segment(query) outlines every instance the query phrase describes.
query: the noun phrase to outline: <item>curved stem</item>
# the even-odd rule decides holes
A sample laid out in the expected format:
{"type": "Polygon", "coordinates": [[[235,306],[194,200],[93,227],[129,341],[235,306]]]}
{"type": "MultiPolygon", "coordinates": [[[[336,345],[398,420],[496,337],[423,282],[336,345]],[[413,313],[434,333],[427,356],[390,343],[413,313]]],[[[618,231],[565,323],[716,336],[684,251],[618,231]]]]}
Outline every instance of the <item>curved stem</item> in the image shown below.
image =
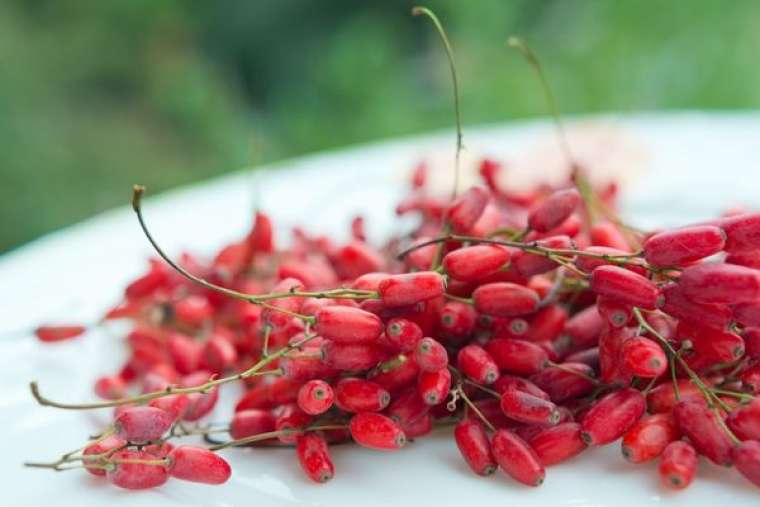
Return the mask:
{"type": "Polygon", "coordinates": [[[456,142],[455,165],[455,175],[452,195],[452,199],[456,197],[459,184],[460,162],[460,158],[463,145],[463,137],[462,132],[458,81],[456,67],[453,50],[450,43],[447,35],[441,23],[438,18],[430,9],[421,6],[417,6],[412,8],[412,15],[415,16],[423,15],[429,18],[433,24],[442,42],[447,55],[452,82],[454,101],[454,108],[457,137],[456,142]]]}
{"type": "Polygon", "coordinates": [[[347,425],[340,425],[336,424],[332,425],[326,424],[307,427],[303,429],[286,429],[263,433],[258,434],[226,442],[209,447],[209,450],[216,451],[229,447],[241,446],[261,441],[304,432],[309,431],[332,430],[349,428],[347,425]]]}

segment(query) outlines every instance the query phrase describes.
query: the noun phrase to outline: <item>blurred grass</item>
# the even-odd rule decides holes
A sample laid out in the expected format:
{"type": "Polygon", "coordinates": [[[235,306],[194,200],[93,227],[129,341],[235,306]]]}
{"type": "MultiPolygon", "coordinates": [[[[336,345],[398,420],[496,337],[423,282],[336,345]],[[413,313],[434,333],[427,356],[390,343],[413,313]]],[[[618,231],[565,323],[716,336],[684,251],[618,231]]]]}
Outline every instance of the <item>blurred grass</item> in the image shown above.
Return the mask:
{"type": "MultiPolygon", "coordinates": [[[[0,4],[0,252],[54,229],[127,201],[132,182],[144,182],[156,191],[261,162],[342,145],[450,126],[452,115],[447,63],[429,23],[409,15],[411,1],[334,0],[321,2],[298,0],[220,0],[213,2],[134,0],[85,1],[9,0],[0,4]]],[[[696,108],[754,108],[760,104],[760,2],[753,0],[616,0],[432,0],[426,3],[440,15],[454,43],[462,86],[463,119],[467,123],[491,122],[544,114],[545,106],[532,74],[518,56],[503,46],[507,36],[516,32],[527,38],[544,62],[565,113],[696,108]]]]}

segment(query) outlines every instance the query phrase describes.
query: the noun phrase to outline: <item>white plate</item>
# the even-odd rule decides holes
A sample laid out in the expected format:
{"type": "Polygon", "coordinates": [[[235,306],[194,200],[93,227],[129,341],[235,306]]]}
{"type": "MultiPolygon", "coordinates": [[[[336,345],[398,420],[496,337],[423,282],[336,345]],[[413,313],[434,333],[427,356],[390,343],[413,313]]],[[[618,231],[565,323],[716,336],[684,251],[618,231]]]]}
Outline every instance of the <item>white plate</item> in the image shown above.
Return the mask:
{"type": "MultiPolygon", "coordinates": [[[[520,505],[642,506],[662,503],[689,506],[757,504],[759,492],[736,473],[701,462],[697,482],[687,491],[674,494],[658,488],[655,465],[632,466],[621,459],[618,445],[591,450],[571,462],[550,468],[545,486],[531,490],[497,474],[484,480],[471,474],[458,456],[452,439],[443,431],[413,443],[400,453],[380,453],[342,445],[333,450],[337,476],[330,484],[317,486],[303,479],[291,450],[225,450],[234,470],[230,483],[218,488],[173,481],[156,490],[132,493],[119,490],[80,472],[55,473],[21,468],[21,461],[51,459],[79,444],[107,415],[74,413],[36,406],[28,396],[27,381],[37,378],[48,395],[68,401],[90,399],[92,378],[115,368],[123,348],[117,333],[97,332],[72,342],[45,346],[24,335],[0,340],[2,467],[3,505],[75,505],[81,504],[150,506],[313,505],[407,505],[424,501],[441,505],[520,505]]],[[[642,226],[666,225],[704,218],[740,201],[751,206],[760,196],[760,115],[709,115],[694,113],[604,119],[631,132],[650,160],[624,199],[624,210],[642,226]]],[[[24,329],[44,320],[91,320],[117,298],[126,282],[141,271],[151,251],[127,206],[45,237],[0,259],[0,329],[24,329]]],[[[281,224],[300,224],[310,229],[345,236],[351,212],[364,212],[375,240],[400,227],[391,212],[404,190],[402,175],[424,154],[449,153],[453,135],[446,133],[313,156],[280,164],[288,170],[265,172],[256,177],[261,204],[281,224]]],[[[154,233],[170,253],[184,248],[206,254],[226,240],[238,237],[246,231],[253,206],[253,177],[243,172],[165,194],[146,202],[146,215],[154,233]]],[[[465,130],[465,142],[469,154],[495,154],[517,160],[518,173],[530,165],[520,158],[540,138],[552,133],[546,123],[521,124],[465,130]]],[[[639,158],[633,169],[618,159],[609,164],[640,173],[639,158]]],[[[603,155],[613,149],[614,142],[603,142],[596,148],[603,155]]]]}

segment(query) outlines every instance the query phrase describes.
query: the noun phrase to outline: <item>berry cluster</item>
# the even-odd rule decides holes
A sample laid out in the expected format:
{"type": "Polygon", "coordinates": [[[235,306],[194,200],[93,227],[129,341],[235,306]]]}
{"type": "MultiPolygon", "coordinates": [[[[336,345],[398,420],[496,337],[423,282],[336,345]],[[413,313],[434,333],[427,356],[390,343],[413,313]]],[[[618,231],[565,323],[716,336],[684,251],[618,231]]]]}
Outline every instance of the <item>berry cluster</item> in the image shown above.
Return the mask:
{"type": "MultiPolygon", "coordinates": [[[[376,249],[366,241],[361,217],[351,221],[352,240],[344,244],[296,228],[289,248],[276,248],[270,218],[257,212],[250,232],[206,261],[185,253],[177,263],[163,252],[145,224],[141,207],[142,187],[135,187],[133,206],[143,231],[161,258],[126,288],[123,302],[108,312],[103,320],[129,319],[134,325],[126,340],[131,354],[120,372],[96,380],[94,390],[105,401],[83,404],[58,403],[43,396],[34,382],[31,391],[40,404],[69,410],[115,407],[113,423],[85,447],[41,466],[58,470],[81,467],[127,489],[160,486],[170,477],[213,484],[225,482],[231,469],[216,451],[242,445],[291,446],[308,478],[325,483],[335,474],[329,445],[351,441],[371,449],[394,451],[442,426],[454,425],[454,441],[473,473],[486,476],[499,469],[520,483],[538,487],[545,479],[545,468],[570,459],[588,448],[622,440],[622,455],[633,464],[659,459],[662,484],[680,490],[694,481],[698,454],[721,466],[730,466],[760,487],[760,312],[760,215],[734,212],[711,221],[663,231],[640,231],[623,223],[615,212],[616,185],[593,187],[575,163],[563,184],[518,192],[500,185],[500,163],[486,158],[479,166],[483,182],[447,200],[429,192],[426,164],[414,168],[410,195],[397,206],[397,214],[418,216],[417,229],[376,249]],[[246,387],[228,424],[201,422],[214,412],[220,385],[237,382],[246,387]],[[172,445],[169,440],[199,434],[213,444],[208,448],[172,445]],[[214,440],[213,434],[230,435],[225,441],[214,440]]],[[[38,338],[52,342],[84,333],[84,327],[39,327],[38,338]]],[[[535,63],[535,57],[520,40],[511,41],[535,63]]]]}

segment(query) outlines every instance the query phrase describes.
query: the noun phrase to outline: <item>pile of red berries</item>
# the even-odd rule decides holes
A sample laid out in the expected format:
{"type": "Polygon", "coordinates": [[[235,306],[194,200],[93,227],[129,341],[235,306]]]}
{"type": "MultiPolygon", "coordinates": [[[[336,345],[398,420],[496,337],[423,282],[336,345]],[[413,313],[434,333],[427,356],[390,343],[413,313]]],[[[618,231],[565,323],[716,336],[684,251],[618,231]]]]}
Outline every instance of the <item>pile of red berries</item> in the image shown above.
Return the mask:
{"type": "MultiPolygon", "coordinates": [[[[485,186],[475,186],[449,201],[429,194],[425,164],[414,169],[411,195],[397,206],[398,215],[415,214],[420,218],[418,229],[377,249],[366,242],[362,218],[351,221],[352,240],[346,245],[296,229],[288,249],[275,248],[271,219],[259,212],[248,235],[224,247],[208,263],[185,253],[176,264],[162,252],[146,226],[139,204],[143,189],[136,186],[133,205],[143,229],[164,260],[151,261],[149,271],[126,287],[124,301],[106,314],[104,320],[129,319],[134,325],[126,340],[131,355],[120,371],[95,381],[94,392],[106,401],[72,406],[47,399],[32,385],[39,403],[66,409],[115,408],[113,423],[85,447],[43,466],[58,469],[81,467],[121,487],[135,489],[159,486],[170,476],[218,485],[230,476],[229,466],[216,452],[226,447],[243,445],[292,446],[305,473],[316,482],[327,482],[335,473],[329,450],[332,444],[351,441],[368,448],[395,451],[439,426],[454,425],[454,441],[474,473],[487,476],[498,469],[521,483],[536,487],[544,481],[546,467],[568,460],[588,448],[622,440],[622,455],[633,464],[660,459],[659,473],[666,487],[681,489],[693,482],[698,454],[721,466],[731,466],[760,487],[760,298],[760,214],[735,213],[707,222],[661,231],[640,231],[622,223],[614,211],[615,185],[593,189],[577,168],[559,188],[540,186],[528,192],[514,192],[499,186],[500,163],[484,159],[480,167],[485,186]],[[219,386],[236,381],[246,387],[228,424],[204,423],[217,403],[219,386]],[[199,433],[214,444],[208,448],[171,445],[170,440],[199,433]],[[216,434],[230,435],[226,441],[212,440],[216,434]]],[[[50,341],[81,335],[83,327],[48,327],[37,330],[41,340],[50,341]]]]}

